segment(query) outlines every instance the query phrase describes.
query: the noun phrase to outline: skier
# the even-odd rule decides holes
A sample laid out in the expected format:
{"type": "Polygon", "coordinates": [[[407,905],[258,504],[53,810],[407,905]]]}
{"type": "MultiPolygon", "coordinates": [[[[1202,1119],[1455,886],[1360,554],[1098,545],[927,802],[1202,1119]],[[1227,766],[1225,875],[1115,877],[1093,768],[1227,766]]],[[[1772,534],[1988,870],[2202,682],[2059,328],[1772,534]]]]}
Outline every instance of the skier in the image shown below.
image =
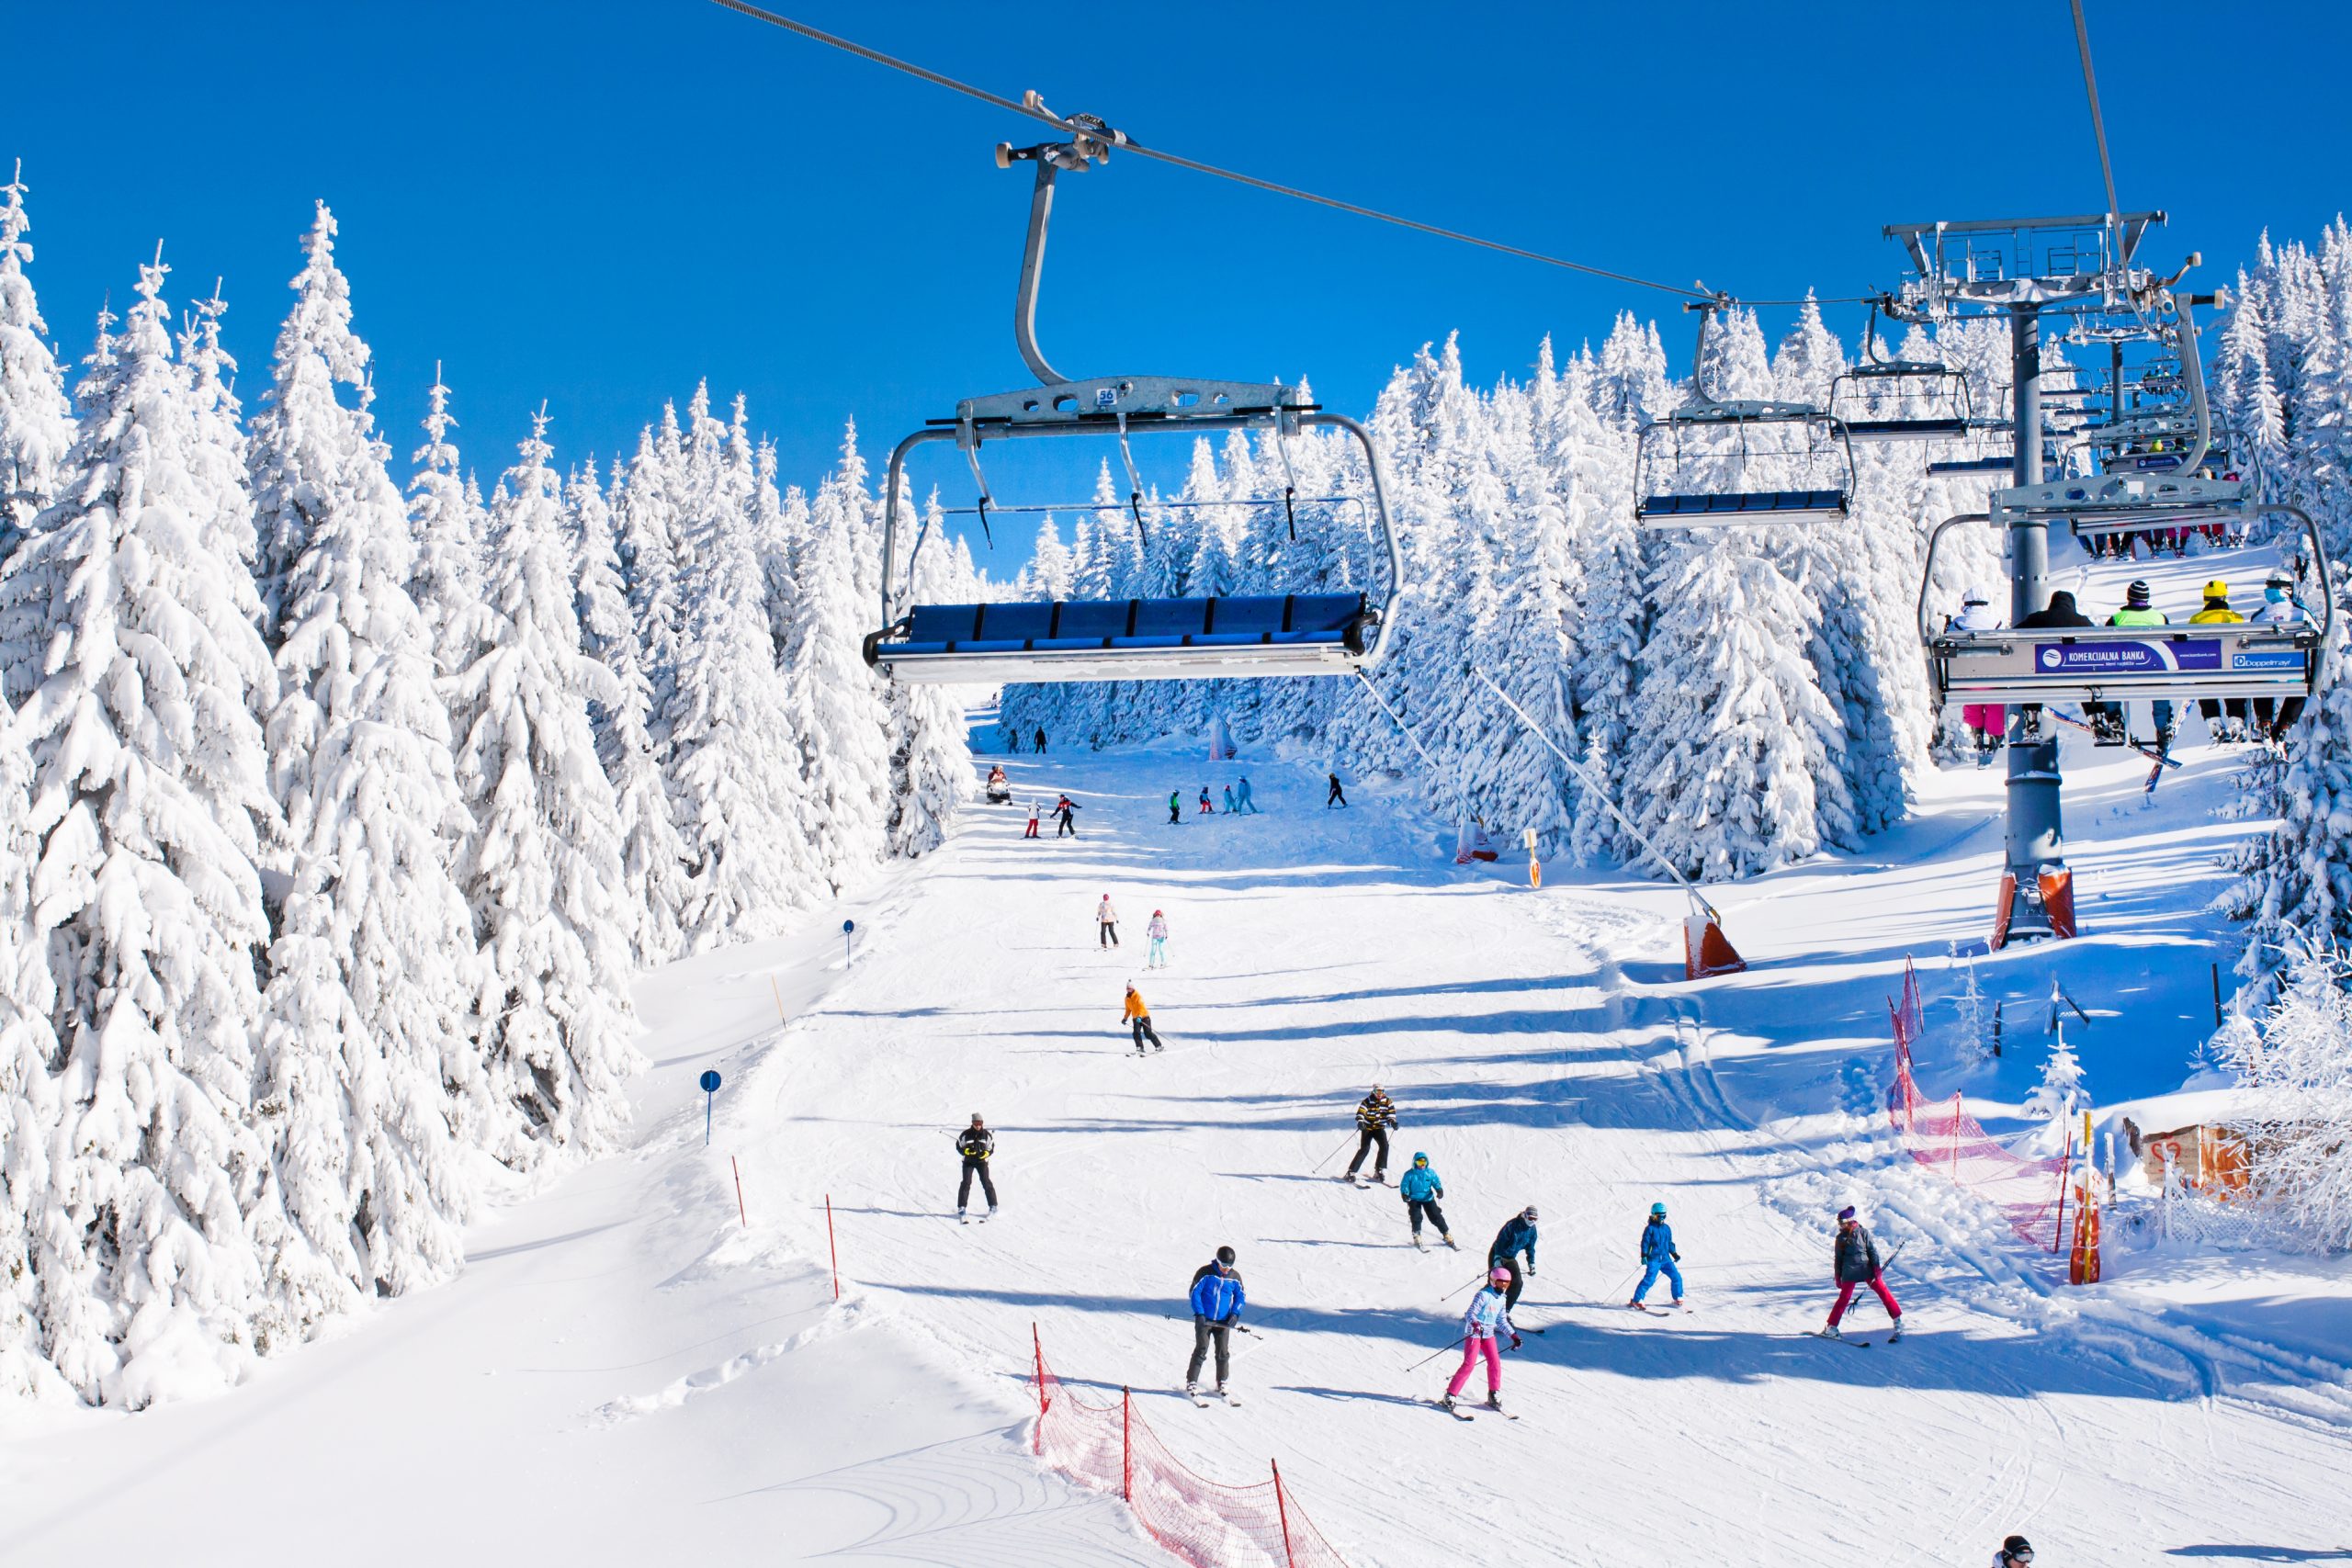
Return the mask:
{"type": "Polygon", "coordinates": [[[1171,791],[1169,805],[1170,813],[1170,825],[1183,825],[1181,790],[1171,791]]]}
{"type": "Polygon", "coordinates": [[[1329,792],[1327,795],[1326,809],[1330,808],[1334,804],[1344,808],[1348,804],[1343,794],[1340,782],[1334,771],[1329,774],[1329,792]]]}
{"type": "Polygon", "coordinates": [[[1499,1266],[1491,1269],[1486,1288],[1475,1294],[1464,1318],[1464,1358],[1448,1386],[1441,1406],[1450,1413],[1455,1413],[1455,1400],[1481,1357],[1486,1360],[1488,1387],[1486,1407],[1500,1412],[1499,1386],[1502,1379],[1498,1336],[1508,1334],[1511,1348],[1518,1349],[1522,1342],[1509,1316],[1510,1298],[1505,1287],[1514,1293],[1517,1286],[1509,1270],[1499,1266]]]}
{"type": "Polygon", "coordinates": [[[1194,1323],[1194,1345],[1185,1378],[1185,1393],[1197,1399],[1197,1381],[1214,1342],[1217,1395],[1227,1398],[1226,1385],[1230,1365],[1230,1337],[1246,1302],[1241,1278],[1230,1265],[1232,1248],[1221,1247],[1216,1259],[1196,1274],[1189,1297],[1194,1323]]]}
{"type": "Polygon", "coordinates": [[[1644,1306],[1645,1295],[1662,1271],[1668,1279],[1673,1293],[1672,1305],[1679,1308],[1683,1305],[1684,1284],[1678,1266],[1679,1255],[1667,1217],[1667,1208],[1661,1201],[1654,1203],[1640,1240],[1640,1258],[1645,1271],[1627,1305],[1638,1309],[1644,1306]]]}
{"type": "Polygon", "coordinates": [[[1355,1113],[1359,1134],[1359,1146],[1351,1163],[1340,1179],[1353,1180],[1367,1155],[1376,1145],[1378,1151],[1374,1176],[1374,1182],[1385,1182],[1385,1170],[1389,1153],[1388,1130],[1396,1126],[1397,1120],[1395,1107],[1380,1085],[1375,1083],[1359,1104],[1355,1113]]]}
{"type": "MultiPolygon", "coordinates": [[[[2106,624],[2110,626],[2159,626],[2168,625],[2168,616],[2153,607],[2151,588],[2145,580],[2133,580],[2127,587],[2125,604],[2111,615],[2106,624]]],[[[2100,739],[2110,745],[2122,742],[2128,736],[2122,703],[2086,704],[2086,715],[2098,730],[2100,739]]],[[[2175,732],[2174,705],[2169,700],[2156,699],[2152,704],[2158,752],[2168,752],[2175,732]]]]}
{"type": "Polygon", "coordinates": [[[1167,966],[1165,944],[1170,931],[1162,911],[1155,909],[1146,930],[1148,937],[1147,968],[1163,968],[1167,966]]]}
{"type": "Polygon", "coordinates": [[[1426,1153],[1415,1152],[1410,1168],[1400,1177],[1397,1189],[1407,1207],[1414,1246],[1420,1247],[1424,1216],[1438,1227],[1442,1241],[1450,1247],[1456,1247],[1439,1204],[1443,1195],[1442,1179],[1435,1172],[1426,1153]]]}
{"type": "MultiPolygon", "coordinates": [[[[2266,583],[2264,603],[2248,619],[2254,623],[2294,626],[2306,618],[2293,593],[2294,582],[2281,571],[2273,571],[2266,583]]],[[[2291,697],[2277,702],[2268,698],[2254,699],[2252,716],[2258,738],[2276,740],[2299,719],[2305,706],[2305,698],[2291,697]]]]}
{"type": "Polygon", "coordinates": [[[1841,1337],[1838,1325],[1859,1285],[1868,1284],[1885,1307],[1893,1322],[1890,1341],[1902,1337],[1902,1310],[1883,1280],[1881,1260],[1869,1233],[1858,1223],[1855,1207],[1849,1205],[1840,1211],[1833,1252],[1834,1275],[1840,1290],[1822,1336],[1832,1338],[1841,1337]]]}
{"type": "Polygon", "coordinates": [[[1040,837],[1039,830],[1043,806],[1040,802],[1033,801],[1027,821],[1024,839],[1035,840],[1040,837]]]}
{"type": "Polygon", "coordinates": [[[1120,945],[1116,930],[1117,915],[1106,892],[1099,903],[1096,914],[1098,925],[1098,946],[1103,948],[1120,945]]]}
{"type": "Polygon", "coordinates": [[[1214,814],[1214,810],[1209,787],[1204,784],[1200,790],[1198,797],[1198,812],[1204,815],[1214,814]]]}
{"type": "Polygon", "coordinates": [[[1058,797],[1056,813],[1059,824],[1057,838],[1064,836],[1076,836],[1072,814],[1080,807],[1065,794],[1058,797]]]}
{"type": "MultiPolygon", "coordinates": [[[[1973,736],[1979,767],[1989,766],[2002,743],[2006,712],[2003,704],[1963,704],[1962,722],[1973,736]]],[[[1992,610],[1983,590],[1973,587],[1965,591],[1962,610],[1950,624],[1952,628],[1963,631],[1997,630],[2000,626],[2000,617],[1992,610]]]]}
{"type": "Polygon", "coordinates": [[[1510,1275],[1506,1306],[1515,1306],[1523,1288],[1524,1279],[1534,1277],[1538,1214],[1536,1207],[1530,1204],[1500,1228],[1489,1248],[1489,1266],[1510,1275]],[[1522,1252],[1526,1259],[1523,1274],[1518,1258],[1522,1252]]]}
{"type": "Polygon", "coordinates": [[[2034,1552],[2029,1540],[2021,1535],[2013,1534],[2006,1538],[1991,1564],[1991,1568],[2029,1568],[2034,1560],[2034,1552]]]}
{"type": "Polygon", "coordinates": [[[989,1168],[989,1162],[993,1153],[993,1134],[986,1128],[981,1115],[975,1111],[968,1128],[956,1138],[956,1147],[962,1158],[962,1171],[957,1201],[958,1220],[967,1223],[967,1207],[973,1180],[977,1175],[988,1203],[988,1217],[992,1217],[998,1210],[998,1197],[989,1168]]]}
{"type": "Polygon", "coordinates": [[[1000,726],[1007,739],[1007,754],[1018,754],[1021,750],[1021,737],[1018,728],[1011,726],[1000,726]]]}
{"type": "MultiPolygon", "coordinates": [[[[2199,705],[2217,742],[2233,742],[2248,739],[2252,717],[2246,698],[2202,699],[2199,705]]],[[[2189,617],[2191,624],[2244,624],[2247,618],[2229,606],[2227,582],[2216,579],[2204,585],[2202,607],[2189,617]]]]}
{"type": "Polygon", "coordinates": [[[2018,628],[2087,627],[2096,624],[2080,611],[2072,591],[2060,590],[2052,592],[2045,608],[2019,617],[2016,623],[2018,628]]]}
{"type": "Polygon", "coordinates": [[[1042,727],[1038,727],[1034,733],[1035,748],[1037,754],[1042,755],[1046,753],[1046,732],[1042,727]]]}
{"type": "Polygon", "coordinates": [[[1136,1054],[1145,1055],[1145,1038],[1149,1037],[1152,1050],[1159,1051],[1164,1048],[1153,1027],[1147,1005],[1135,987],[1131,983],[1126,986],[1122,1021],[1131,1024],[1136,1054]]]}
{"type": "Polygon", "coordinates": [[[1238,780],[1238,798],[1239,809],[1244,812],[1254,814],[1259,812],[1252,796],[1250,783],[1245,774],[1238,780]]]}
{"type": "Polygon", "coordinates": [[[1223,788],[1225,812],[1229,815],[1238,814],[1238,809],[1233,784],[1227,784],[1223,788]]]}

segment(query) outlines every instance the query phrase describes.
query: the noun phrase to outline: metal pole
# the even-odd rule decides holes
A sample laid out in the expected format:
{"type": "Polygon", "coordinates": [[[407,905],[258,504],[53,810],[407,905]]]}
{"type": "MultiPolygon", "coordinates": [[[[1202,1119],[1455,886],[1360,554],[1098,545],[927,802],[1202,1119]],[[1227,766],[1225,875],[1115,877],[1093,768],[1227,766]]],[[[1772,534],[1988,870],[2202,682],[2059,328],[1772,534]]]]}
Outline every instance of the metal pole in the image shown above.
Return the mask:
{"type": "Polygon", "coordinates": [[[1122,1396],[1122,1498],[1132,1503],[1131,1393],[1131,1389],[1123,1385],[1122,1396]]]}
{"type": "MultiPolygon", "coordinates": [[[[2012,709],[2007,761],[2006,828],[2006,867],[2018,885],[2010,929],[2018,936],[2050,935],[2052,929],[2040,894],[2040,872],[2063,862],[2059,749],[2053,728],[2048,739],[2030,744],[2021,743],[2023,708],[2012,709]]],[[[2031,302],[2011,306],[2013,376],[2013,483],[2021,488],[2041,481],[2041,426],[2039,305],[2031,302]]],[[[2011,625],[2048,605],[2048,521],[2014,514],[2009,521],[2011,564],[2011,625]]]]}

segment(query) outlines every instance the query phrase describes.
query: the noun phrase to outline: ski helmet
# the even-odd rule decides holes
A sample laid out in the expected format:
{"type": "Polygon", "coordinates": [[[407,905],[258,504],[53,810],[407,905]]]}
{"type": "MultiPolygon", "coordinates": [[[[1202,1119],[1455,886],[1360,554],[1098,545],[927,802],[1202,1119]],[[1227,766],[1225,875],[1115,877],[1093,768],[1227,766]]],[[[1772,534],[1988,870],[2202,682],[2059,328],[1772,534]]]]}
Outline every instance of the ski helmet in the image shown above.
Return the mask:
{"type": "Polygon", "coordinates": [[[1498,1265],[1490,1269],[1489,1281],[1508,1283],[1512,1277],[1510,1269],[1498,1265]]]}
{"type": "Polygon", "coordinates": [[[2033,1551],[2029,1540],[2021,1535],[2012,1535],[2003,1542],[2002,1556],[2004,1562],[2029,1564],[2033,1561],[2033,1551]]]}
{"type": "Polygon", "coordinates": [[[1531,1204],[1522,1211],[1521,1217],[1531,1222],[1538,1220],[1538,1212],[1536,1207],[1531,1204]]]}
{"type": "Polygon", "coordinates": [[[1662,1202],[1654,1202],[1650,1211],[1651,1214],[1657,1217],[1664,1217],[1667,1213],[1666,1205],[1662,1202]]]}
{"type": "Polygon", "coordinates": [[[2204,585],[2203,593],[2207,599],[2227,599],[2229,592],[2227,581],[2216,579],[2209,581],[2204,585]]]}
{"type": "Polygon", "coordinates": [[[1219,1247],[1216,1255],[1218,1262],[1228,1267],[1234,1264],[1237,1256],[1234,1248],[1228,1245],[1219,1247]]]}
{"type": "Polygon", "coordinates": [[[2133,580],[2127,587],[2126,595],[2128,606],[2143,608],[2151,604],[2152,592],[2146,580],[2133,580]]]}

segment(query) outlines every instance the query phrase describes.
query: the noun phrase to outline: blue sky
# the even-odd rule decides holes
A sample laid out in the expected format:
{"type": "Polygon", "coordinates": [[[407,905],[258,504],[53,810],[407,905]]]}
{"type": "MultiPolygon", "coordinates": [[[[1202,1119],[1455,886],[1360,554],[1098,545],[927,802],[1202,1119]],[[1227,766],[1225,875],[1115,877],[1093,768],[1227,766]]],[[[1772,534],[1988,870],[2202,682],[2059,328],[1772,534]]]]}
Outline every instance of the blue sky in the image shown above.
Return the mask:
{"type": "MultiPolygon", "coordinates": [[[[1027,384],[1008,328],[1029,174],[993,167],[991,144],[1040,139],[1026,123],[694,0],[297,5],[258,0],[212,9],[133,1],[14,8],[0,155],[24,158],[39,253],[33,274],[53,333],[78,357],[103,294],[121,299],[160,236],[182,302],[223,275],[243,392],[255,399],[314,196],[336,209],[361,331],[378,353],[379,409],[404,464],[435,359],[445,360],[468,459],[489,478],[548,399],[562,458],[612,452],[703,376],[780,442],[787,479],[814,479],[854,415],[870,455],[963,395],[1027,384]]],[[[1910,26],[1882,3],[1050,8],[778,0],[787,12],[1011,96],[1034,86],[1059,111],[1094,111],[1154,144],[1327,193],[1645,276],[1762,297],[1853,294],[1899,276],[1883,221],[2098,209],[2102,202],[2065,0],[1999,0],[1910,26]]],[[[1415,346],[1457,328],[1477,380],[1523,369],[1542,335],[1596,340],[1618,308],[1672,317],[1671,299],[1470,250],[1127,158],[1065,184],[1040,322],[1046,351],[1070,374],[1155,370],[1237,378],[1309,378],[1329,405],[1357,412],[1415,346]]],[[[2201,248],[2207,281],[2224,281],[2262,230],[2307,238],[2345,206],[2341,77],[2352,21],[2341,6],[2089,1],[2121,202],[2173,215],[2145,254],[2166,266],[2201,248]]]]}

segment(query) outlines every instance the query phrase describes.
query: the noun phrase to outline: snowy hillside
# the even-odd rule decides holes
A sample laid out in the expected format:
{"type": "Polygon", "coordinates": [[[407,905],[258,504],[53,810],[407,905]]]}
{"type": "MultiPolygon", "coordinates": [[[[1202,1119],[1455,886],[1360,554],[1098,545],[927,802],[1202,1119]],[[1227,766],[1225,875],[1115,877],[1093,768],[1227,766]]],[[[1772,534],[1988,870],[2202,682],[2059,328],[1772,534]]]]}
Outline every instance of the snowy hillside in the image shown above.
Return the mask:
{"type": "MultiPolygon", "coordinates": [[[[1379,785],[1351,779],[1350,808],[1324,810],[1318,767],[1249,760],[1214,770],[1191,748],[1006,759],[1020,802],[1066,789],[1080,806],[1077,840],[1024,841],[1020,809],[970,813],[944,854],[862,905],[846,972],[837,923],[676,964],[639,988],[652,1036],[634,1150],[479,1228],[459,1282],[375,1313],[239,1394],[138,1417],[61,1416],[10,1442],[7,1467],[45,1506],[0,1562],[124,1549],[167,1517],[195,1562],[223,1561],[265,1495],[287,1544],[333,1550],[349,1529],[335,1477],[361,1468],[437,1506],[369,1527],[384,1562],[458,1537],[584,1563],[755,1549],[797,1561],[1156,1562],[1115,1506],[1042,1473],[1023,1449],[1033,1323],[1060,1374],[1083,1389],[1134,1385],[1138,1409],[1183,1461],[1217,1478],[1250,1480],[1276,1456],[1298,1502],[1356,1567],[1487,1559],[1502,1528],[1512,1562],[1748,1561],[1794,1551],[1973,1563],[2011,1529],[2074,1564],[2333,1548],[2352,1409],[2343,1264],[2113,1251],[2106,1285],[2071,1291],[1988,1213],[1899,1154],[1885,1133],[1885,999],[1918,954],[1931,1025],[1921,1072],[2006,1130],[2040,1070],[2045,1043],[2021,1025],[1997,1067],[1962,1066],[1947,945],[1981,935],[1998,853],[1996,774],[1943,773],[1917,820],[1854,858],[1816,860],[1728,894],[1723,907],[1751,972],[1692,985],[1679,978],[1673,897],[1647,884],[1452,864],[1450,835],[1379,785]],[[1504,1390],[1523,1421],[1458,1427],[1416,1401],[1442,1387],[1457,1307],[1503,1217],[1536,1203],[1543,1237],[1504,1390]],[[1462,1252],[1412,1250],[1395,1190],[1331,1181],[1354,1100],[1376,1079],[1401,1108],[1395,1165],[1430,1153],[1462,1252]],[[1912,1332],[1866,1352],[1804,1337],[1826,1311],[1828,1213],[1854,1201],[1878,1233],[1912,1332]],[[1181,1400],[1190,1274],[1219,1243],[1236,1247],[1257,1329],[1234,1367],[1241,1408],[1194,1410],[1181,1400]],[[1694,1310],[1658,1319],[1624,1311],[1642,1213],[1669,1205],[1694,1310]],[[977,1109],[996,1127],[1002,1213],[984,1227],[955,1224],[953,1134],[977,1109]],[[1136,1059],[1117,1018],[1127,980],[1146,994],[1168,1052],[1136,1059]],[[1246,772],[1263,814],[1195,818],[1188,796],[1246,772]],[[727,1077],[706,1152],[694,1077],[714,1065],[727,1077]],[[1167,913],[1170,967],[1142,969],[1142,926],[1167,913]],[[829,1193],[845,1286],[835,1308],[825,1274],[829,1193]],[[1107,892],[1124,946],[1103,951],[1091,916],[1107,892]],[[514,1517],[515,1495],[563,1496],[557,1517],[514,1517]],[[738,1222],[729,1158],[740,1160],[750,1228],[738,1222]]],[[[2141,765],[2069,750],[2070,801],[2087,937],[1976,960],[1979,984],[2027,1019],[2055,972],[2095,1020],[2077,1038],[2098,1104],[2171,1089],[2208,1025],[2207,960],[2228,950],[2209,915],[2229,760],[2199,744],[2160,812],[2140,809],[2141,765]]]]}

